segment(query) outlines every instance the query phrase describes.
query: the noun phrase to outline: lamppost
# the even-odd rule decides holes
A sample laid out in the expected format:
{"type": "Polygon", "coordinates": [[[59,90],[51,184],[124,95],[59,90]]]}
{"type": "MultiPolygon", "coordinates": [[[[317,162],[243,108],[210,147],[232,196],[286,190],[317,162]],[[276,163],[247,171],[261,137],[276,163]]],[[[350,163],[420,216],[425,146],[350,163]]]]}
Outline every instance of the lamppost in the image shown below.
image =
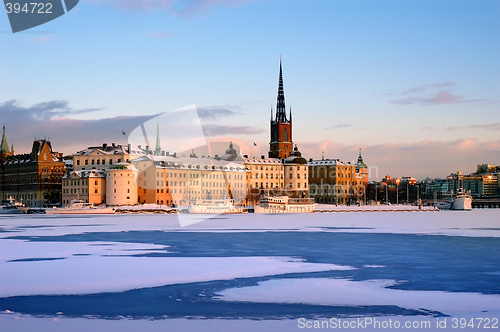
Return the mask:
{"type": "Polygon", "coordinates": [[[386,204],[388,204],[388,184],[386,181],[386,204]]]}
{"type": "Polygon", "coordinates": [[[396,185],[397,193],[397,205],[399,205],[399,190],[398,192],[399,187],[400,179],[396,179],[396,181],[397,187],[396,185]]]}
{"type": "Polygon", "coordinates": [[[409,199],[409,178],[407,181],[407,205],[408,205],[410,204],[409,199]]]}

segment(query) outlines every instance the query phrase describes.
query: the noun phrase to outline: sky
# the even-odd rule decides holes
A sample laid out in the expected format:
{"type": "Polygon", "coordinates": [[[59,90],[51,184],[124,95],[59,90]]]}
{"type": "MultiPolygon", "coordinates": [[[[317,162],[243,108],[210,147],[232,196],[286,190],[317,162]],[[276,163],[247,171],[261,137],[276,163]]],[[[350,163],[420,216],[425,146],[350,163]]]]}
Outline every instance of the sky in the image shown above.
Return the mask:
{"type": "Polygon", "coordinates": [[[365,163],[379,171],[370,175],[371,180],[380,179],[386,174],[396,177],[413,176],[418,179],[444,177],[453,172],[471,173],[482,163],[500,164],[500,74],[500,2],[493,0],[114,0],[81,0],[74,9],[58,19],[26,31],[12,34],[6,13],[0,17],[0,119],[6,127],[8,143],[14,145],[16,153],[30,152],[34,137],[49,137],[54,149],[67,155],[94,144],[122,142],[122,130],[129,134],[139,125],[158,114],[193,105],[198,109],[206,140],[236,142],[244,154],[267,154],[269,147],[269,110],[276,107],[280,56],[282,61],[286,106],[293,111],[293,140],[305,158],[336,158],[355,163],[361,147],[365,163]]]}

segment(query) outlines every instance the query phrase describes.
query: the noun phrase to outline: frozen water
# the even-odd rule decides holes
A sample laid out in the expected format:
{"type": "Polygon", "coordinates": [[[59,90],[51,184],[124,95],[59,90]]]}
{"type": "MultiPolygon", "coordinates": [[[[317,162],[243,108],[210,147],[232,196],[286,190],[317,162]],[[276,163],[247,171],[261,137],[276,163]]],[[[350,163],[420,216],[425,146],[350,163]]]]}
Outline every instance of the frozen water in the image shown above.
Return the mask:
{"type": "Polygon", "coordinates": [[[280,215],[220,215],[182,229],[176,215],[48,216],[0,216],[0,311],[11,310],[12,314],[0,314],[1,331],[33,331],[39,324],[42,330],[146,331],[171,330],[231,331],[236,330],[289,331],[297,328],[297,318],[366,317],[411,317],[417,319],[448,315],[461,317],[497,315],[500,290],[500,238],[499,210],[474,210],[470,212],[444,211],[432,212],[321,213],[280,215]],[[169,318],[165,321],[130,320],[106,321],[83,317],[150,319],[169,318]],[[39,318],[28,315],[48,315],[52,318],[39,318]],[[195,316],[200,320],[184,320],[195,316]]]}
{"type": "Polygon", "coordinates": [[[344,279],[304,278],[300,279],[278,279],[261,282],[258,286],[234,288],[225,290],[219,293],[222,299],[226,301],[245,301],[274,303],[277,299],[284,303],[300,303],[342,306],[389,305],[410,309],[437,311],[445,314],[454,316],[468,314],[476,314],[487,311],[500,311],[500,295],[486,295],[474,293],[431,291],[414,291],[391,289],[386,287],[398,284],[392,280],[380,280],[352,281],[344,279]]]}

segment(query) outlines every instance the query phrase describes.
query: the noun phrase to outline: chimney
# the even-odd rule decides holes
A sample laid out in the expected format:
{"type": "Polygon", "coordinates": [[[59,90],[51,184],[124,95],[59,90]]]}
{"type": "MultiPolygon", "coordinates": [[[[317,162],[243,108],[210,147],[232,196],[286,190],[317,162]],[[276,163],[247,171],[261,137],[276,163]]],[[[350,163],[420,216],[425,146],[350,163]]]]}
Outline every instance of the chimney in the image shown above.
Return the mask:
{"type": "Polygon", "coordinates": [[[131,151],[131,144],[129,143],[127,147],[127,151],[130,155],[131,151]]]}
{"type": "Polygon", "coordinates": [[[146,155],[150,154],[149,153],[149,146],[146,146],[146,155]]]}
{"type": "Polygon", "coordinates": [[[164,156],[165,156],[165,151],[161,151],[161,155],[164,156]]]}
{"type": "Polygon", "coordinates": [[[106,148],[107,147],[107,143],[103,143],[103,148],[106,148]]]}
{"type": "Polygon", "coordinates": [[[138,149],[140,150],[141,149],[141,145],[138,145],[138,149]]]}
{"type": "Polygon", "coordinates": [[[112,143],[112,147],[116,147],[115,143],[112,143]]]}

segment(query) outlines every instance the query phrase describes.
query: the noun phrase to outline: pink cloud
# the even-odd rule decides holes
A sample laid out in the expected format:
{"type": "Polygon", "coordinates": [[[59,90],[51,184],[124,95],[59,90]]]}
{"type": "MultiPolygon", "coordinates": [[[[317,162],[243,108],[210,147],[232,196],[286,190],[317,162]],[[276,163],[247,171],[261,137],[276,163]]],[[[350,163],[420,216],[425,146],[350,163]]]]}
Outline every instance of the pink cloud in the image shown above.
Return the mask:
{"type": "Polygon", "coordinates": [[[148,11],[161,10],[176,14],[189,15],[204,12],[208,10],[212,7],[221,6],[226,6],[235,7],[253,0],[87,0],[87,1],[96,5],[104,5],[113,6],[123,10],[136,11],[148,11]]]}
{"type": "Polygon", "coordinates": [[[43,43],[48,41],[52,38],[44,36],[42,37],[37,37],[29,38],[30,41],[37,43],[43,43]]]}
{"type": "Polygon", "coordinates": [[[456,86],[459,84],[449,81],[451,82],[438,83],[422,85],[408,89],[398,93],[384,94],[387,96],[400,96],[402,97],[391,100],[390,103],[402,105],[439,105],[460,103],[483,102],[488,101],[484,99],[471,99],[451,93],[448,89],[456,86]]]}

